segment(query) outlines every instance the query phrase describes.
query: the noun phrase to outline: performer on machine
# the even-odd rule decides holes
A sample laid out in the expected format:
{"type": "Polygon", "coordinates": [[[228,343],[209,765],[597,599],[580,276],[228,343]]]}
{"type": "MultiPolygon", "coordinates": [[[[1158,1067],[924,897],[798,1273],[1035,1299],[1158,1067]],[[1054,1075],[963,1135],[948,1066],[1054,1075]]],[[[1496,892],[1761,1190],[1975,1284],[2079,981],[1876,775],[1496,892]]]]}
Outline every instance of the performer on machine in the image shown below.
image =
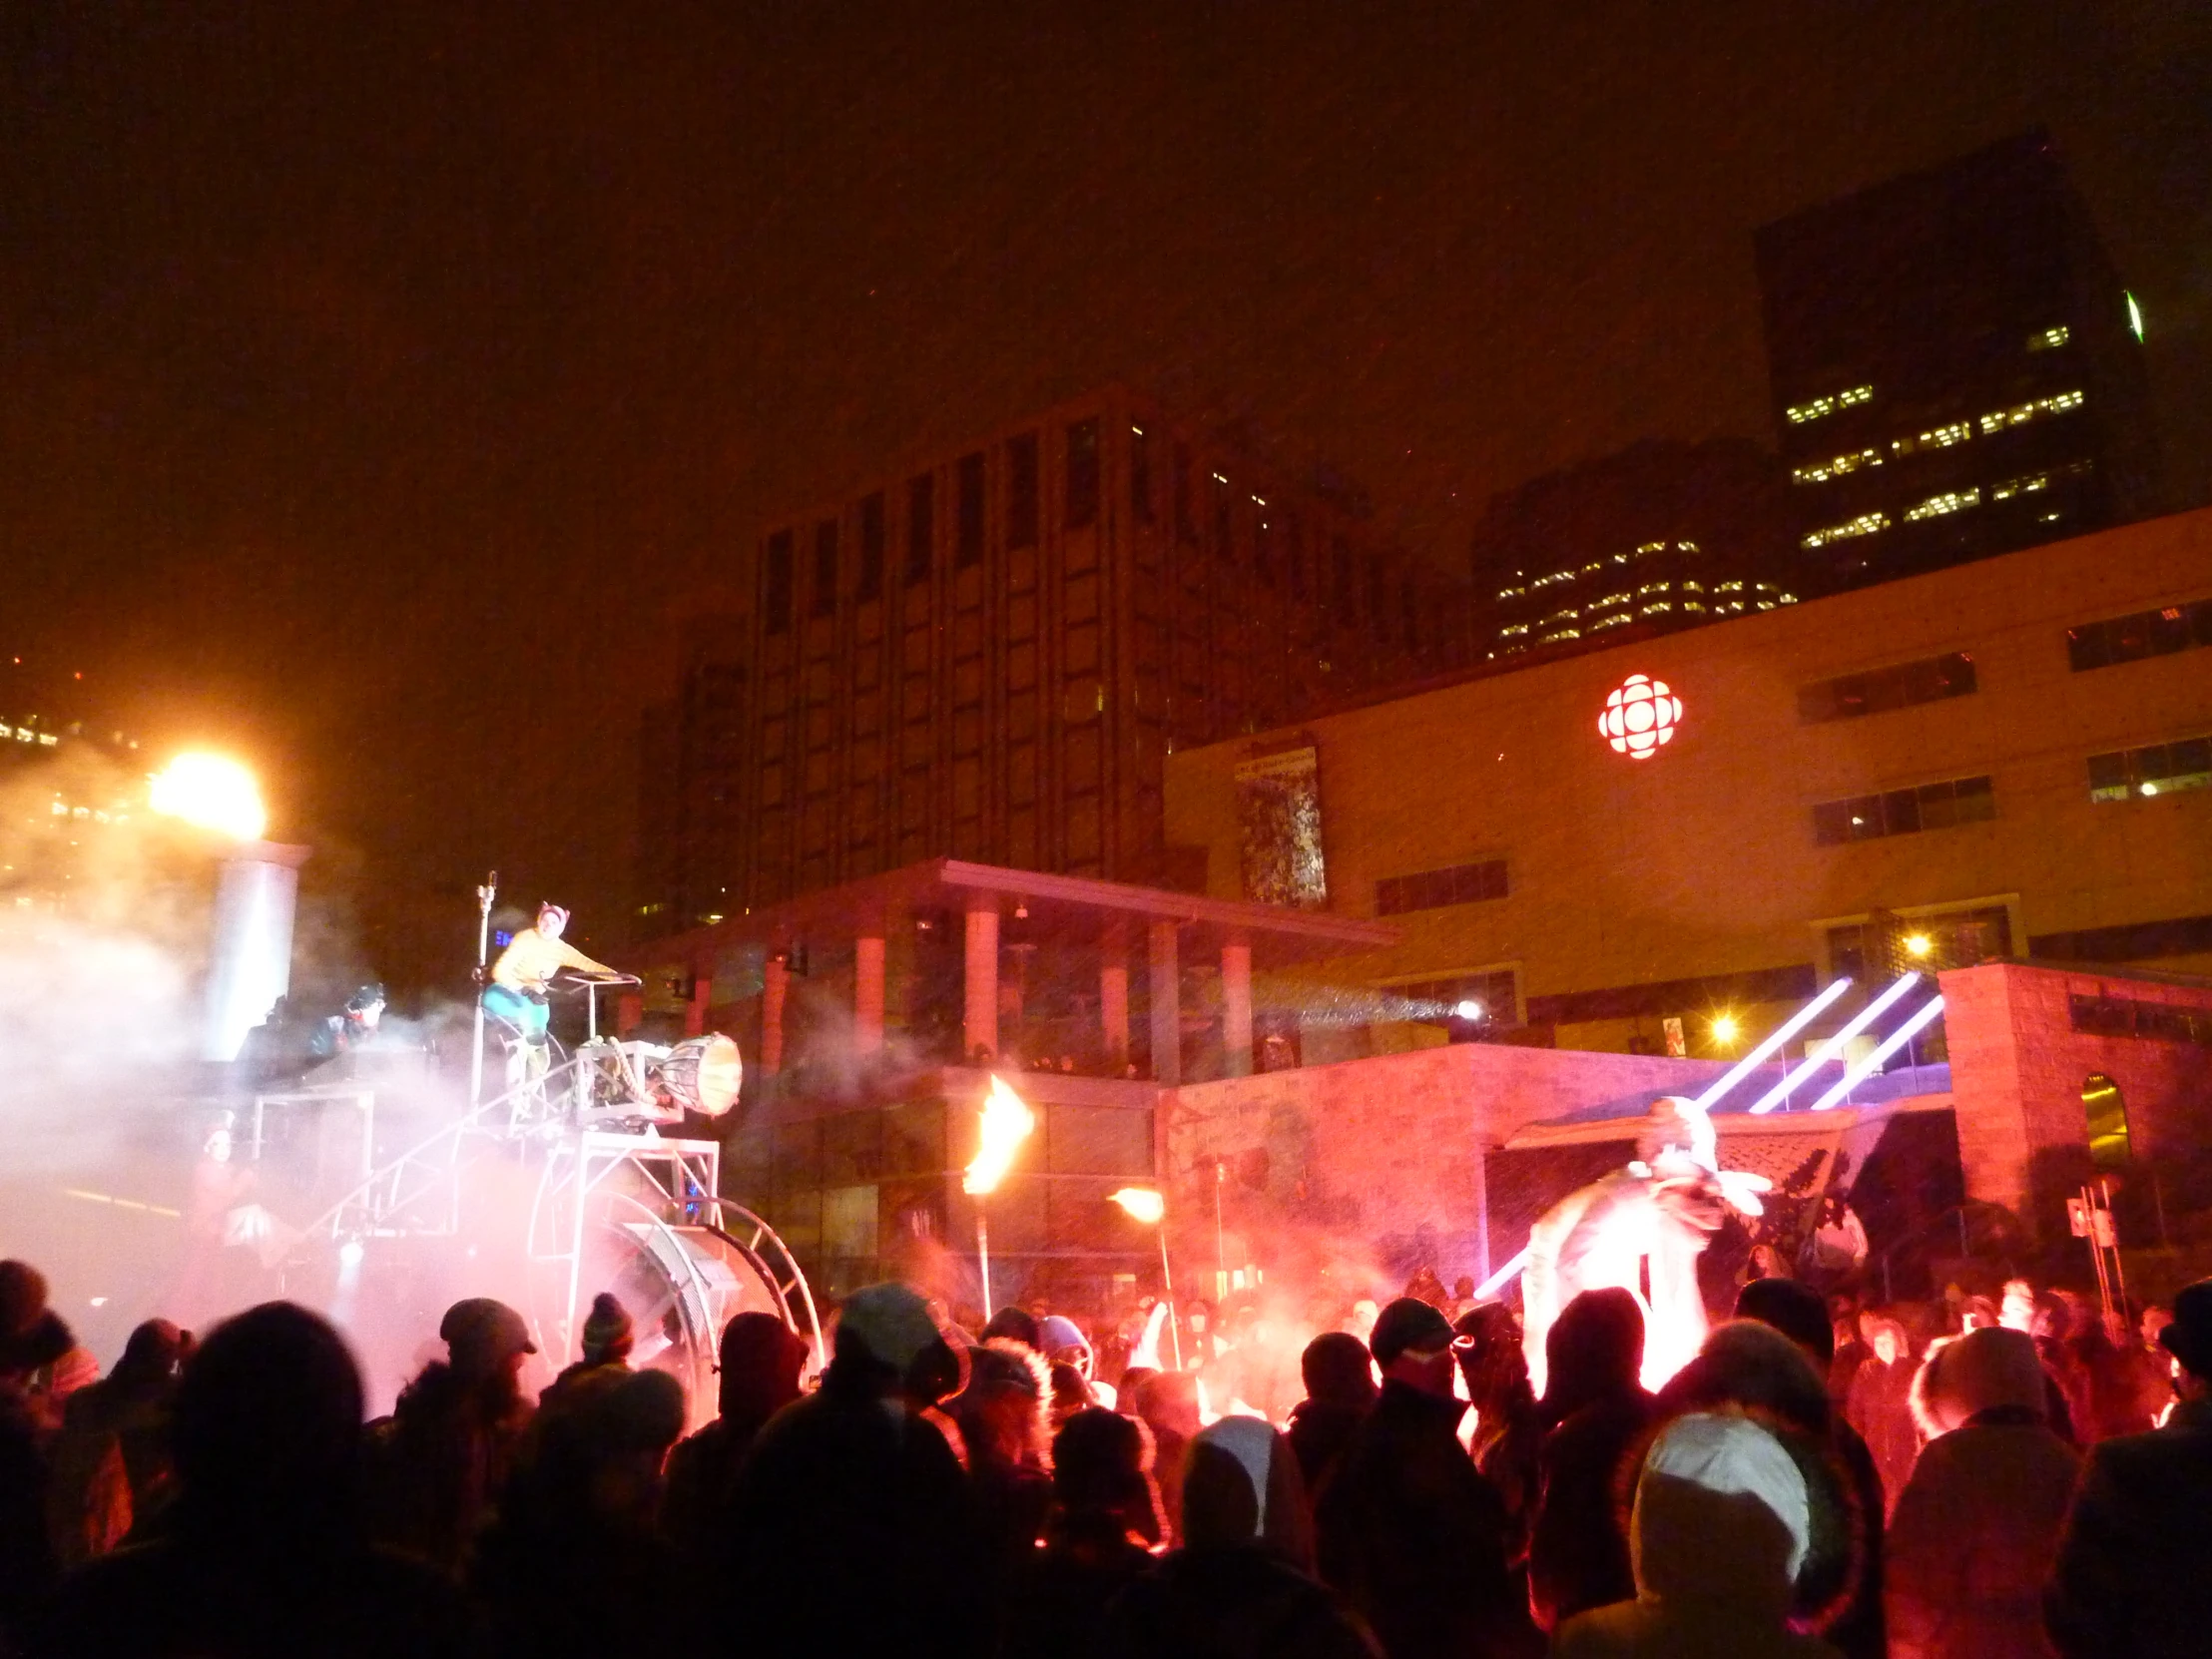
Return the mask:
{"type": "Polygon", "coordinates": [[[518,932],[494,963],[481,997],[483,1011],[520,1039],[510,1051],[509,1086],[542,1074],[546,1068],[549,1018],[548,987],[554,974],[564,968],[614,977],[619,971],[592,959],[561,939],[571,912],[561,906],[548,902],[541,904],[533,927],[518,932]]]}

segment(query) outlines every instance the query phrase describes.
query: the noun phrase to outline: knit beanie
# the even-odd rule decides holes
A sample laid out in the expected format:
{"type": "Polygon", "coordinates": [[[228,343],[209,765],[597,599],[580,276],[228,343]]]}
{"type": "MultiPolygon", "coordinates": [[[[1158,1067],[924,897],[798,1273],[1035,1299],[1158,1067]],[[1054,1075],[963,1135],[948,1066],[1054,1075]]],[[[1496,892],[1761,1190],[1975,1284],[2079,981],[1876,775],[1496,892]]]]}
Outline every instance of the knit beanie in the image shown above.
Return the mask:
{"type": "Polygon", "coordinates": [[[599,1363],[611,1363],[626,1359],[633,1345],[634,1331],[631,1317],[612,1293],[602,1292],[595,1296],[582,1332],[582,1347],[587,1358],[599,1363]]]}
{"type": "Polygon", "coordinates": [[[1999,1327],[1979,1329],[1931,1352],[1915,1382],[1913,1404],[1916,1417],[1931,1437],[1954,1431],[1980,1412],[2000,1407],[2027,1409],[2041,1416],[2046,1402],[2044,1373],[2032,1338],[2020,1332],[1999,1327]]]}

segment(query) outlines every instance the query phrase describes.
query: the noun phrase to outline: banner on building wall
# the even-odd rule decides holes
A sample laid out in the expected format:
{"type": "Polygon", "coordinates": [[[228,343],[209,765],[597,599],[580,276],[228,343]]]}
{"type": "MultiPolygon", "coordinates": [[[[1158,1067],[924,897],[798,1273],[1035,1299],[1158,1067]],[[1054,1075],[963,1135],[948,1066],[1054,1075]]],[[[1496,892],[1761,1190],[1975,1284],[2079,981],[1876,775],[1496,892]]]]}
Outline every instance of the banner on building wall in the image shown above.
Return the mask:
{"type": "Polygon", "coordinates": [[[1315,909],[1328,901],[1316,747],[1311,746],[1264,756],[1241,764],[1235,769],[1243,890],[1249,900],[1315,909]]]}

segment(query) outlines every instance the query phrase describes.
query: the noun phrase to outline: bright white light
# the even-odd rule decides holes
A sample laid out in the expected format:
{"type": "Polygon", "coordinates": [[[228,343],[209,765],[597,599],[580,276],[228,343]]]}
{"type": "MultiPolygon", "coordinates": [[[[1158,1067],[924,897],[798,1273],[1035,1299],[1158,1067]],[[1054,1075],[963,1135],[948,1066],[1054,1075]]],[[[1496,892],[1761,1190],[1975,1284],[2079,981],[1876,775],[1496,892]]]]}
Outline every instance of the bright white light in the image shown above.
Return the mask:
{"type": "Polygon", "coordinates": [[[1908,953],[1916,958],[1924,958],[1929,955],[1933,948],[1933,941],[1930,936],[1924,933],[1913,933],[1904,940],[1904,946],[1908,953]]]}
{"type": "Polygon", "coordinates": [[[151,781],[151,804],[155,811],[245,841],[259,840],[267,829],[267,816],[253,775],[236,761],[209,753],[183,753],[151,781]]]}
{"type": "Polygon", "coordinates": [[[2126,304],[2130,330],[2140,343],[2144,338],[2144,325],[2143,316],[2138,303],[2132,293],[2123,291],[2126,304]]]}
{"type": "Polygon", "coordinates": [[[1733,1044],[1740,1035],[1740,1024],[1733,1015],[1723,1014],[1714,1018],[1711,1024],[1711,1037],[1717,1043],[1723,1045],[1733,1044]]]}
{"type": "Polygon", "coordinates": [[[1795,1034],[1844,993],[1853,981],[1847,976],[1837,979],[1748,1053],[1693,1103],[1702,1111],[1708,1110],[1771,1055],[1776,1052],[1795,1034]]]}
{"type": "Polygon", "coordinates": [[[1789,1073],[1748,1110],[1754,1115],[1765,1115],[1807,1081],[1822,1066],[1836,1059],[1844,1050],[1850,1038],[1877,1019],[1920,981],[1921,975],[1917,969],[1902,975],[1841,1028],[1818,1046],[1804,1062],[1789,1073]]]}
{"type": "Polygon", "coordinates": [[[1471,998],[1459,1000],[1454,1009],[1456,1017],[1466,1020],[1476,1020],[1482,1017],[1484,1010],[1481,1002],[1471,998]]]}
{"type": "Polygon", "coordinates": [[[1899,1029],[1856,1065],[1848,1068],[1843,1078],[1814,1103],[1812,1110],[1819,1112],[1830,1110],[1868,1076],[1878,1070],[1883,1063],[1943,1011],[1943,998],[1937,994],[1912,1015],[1899,1029]]]}
{"type": "Polygon", "coordinates": [[[341,1266],[349,1269],[358,1267],[365,1254],[364,1246],[359,1239],[348,1239],[339,1249],[339,1258],[341,1266]]]}
{"type": "Polygon", "coordinates": [[[1164,1197],[1158,1191],[1139,1188],[1123,1188],[1109,1195],[1110,1200],[1118,1205],[1135,1220],[1146,1225],[1157,1225],[1164,1217],[1164,1197]]]}

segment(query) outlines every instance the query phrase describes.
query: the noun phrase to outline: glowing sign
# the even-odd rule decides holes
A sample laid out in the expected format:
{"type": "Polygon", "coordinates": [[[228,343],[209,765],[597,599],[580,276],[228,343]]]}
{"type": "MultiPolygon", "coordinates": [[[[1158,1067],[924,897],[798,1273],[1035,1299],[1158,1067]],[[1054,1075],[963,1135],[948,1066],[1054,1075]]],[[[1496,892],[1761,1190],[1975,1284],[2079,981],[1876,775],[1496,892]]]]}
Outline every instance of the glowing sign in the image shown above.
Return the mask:
{"type": "Polygon", "coordinates": [[[1605,708],[1598,720],[1598,730],[1614,751],[1636,760],[1648,759],[1672,739],[1684,718],[1682,699],[1671,694],[1668,684],[1635,674],[1608,695],[1605,708]]]}

